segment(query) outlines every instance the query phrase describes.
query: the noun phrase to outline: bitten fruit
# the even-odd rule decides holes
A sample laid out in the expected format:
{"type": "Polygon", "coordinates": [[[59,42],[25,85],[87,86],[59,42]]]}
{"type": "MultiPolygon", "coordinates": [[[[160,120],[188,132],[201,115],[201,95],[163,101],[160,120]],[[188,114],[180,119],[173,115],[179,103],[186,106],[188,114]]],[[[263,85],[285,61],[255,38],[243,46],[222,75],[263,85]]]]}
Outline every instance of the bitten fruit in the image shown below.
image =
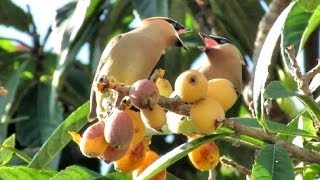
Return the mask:
{"type": "Polygon", "coordinates": [[[82,154],[88,157],[97,157],[101,155],[103,153],[107,146],[108,145],[104,137],[104,133],[105,123],[102,121],[100,121],[93,124],[86,129],[83,134],[80,140],[79,144],[82,154]]]}
{"type": "Polygon", "coordinates": [[[206,78],[203,74],[198,71],[194,70],[188,70],[179,75],[175,82],[175,90],[177,94],[181,99],[183,101],[191,103],[195,102],[203,98],[207,95],[208,85],[207,79],[206,78]]]}
{"type": "Polygon", "coordinates": [[[112,146],[121,149],[128,148],[131,142],[134,132],[134,126],[133,121],[127,113],[121,110],[115,109],[114,110],[111,115],[107,118],[105,120],[104,136],[106,141],[112,146]]]}
{"type": "Polygon", "coordinates": [[[131,87],[129,91],[129,98],[133,105],[140,109],[147,108],[152,108],[158,102],[160,95],[159,96],[159,91],[157,87],[153,81],[147,79],[143,79],[135,82],[131,87]]]}
{"type": "Polygon", "coordinates": [[[218,78],[216,79],[212,79],[208,81],[208,91],[207,96],[210,97],[218,102],[223,107],[224,111],[226,111],[231,108],[236,101],[237,99],[237,94],[235,89],[233,85],[230,80],[218,78]]]}
{"type": "MultiPolygon", "coordinates": [[[[207,171],[211,169],[216,167],[219,162],[220,155],[219,154],[219,150],[216,144],[212,141],[209,142],[204,144],[198,147],[189,153],[188,152],[188,156],[191,162],[195,168],[201,171],[207,171]]],[[[190,139],[191,140],[194,138],[190,139]]]]}
{"type": "Polygon", "coordinates": [[[208,134],[212,133],[216,130],[218,121],[223,119],[225,118],[225,114],[223,109],[219,103],[209,97],[206,97],[206,98],[195,103],[191,106],[190,113],[190,117],[192,122],[194,126],[198,131],[200,133],[204,134],[208,134]]]}

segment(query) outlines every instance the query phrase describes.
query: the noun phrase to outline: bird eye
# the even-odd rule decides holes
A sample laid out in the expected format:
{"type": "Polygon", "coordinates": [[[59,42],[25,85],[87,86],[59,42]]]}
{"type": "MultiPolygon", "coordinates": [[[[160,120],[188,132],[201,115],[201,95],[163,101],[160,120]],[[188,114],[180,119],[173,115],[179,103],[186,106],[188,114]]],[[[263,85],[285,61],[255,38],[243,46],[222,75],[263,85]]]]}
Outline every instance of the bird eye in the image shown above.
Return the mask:
{"type": "Polygon", "coordinates": [[[217,42],[220,44],[226,44],[230,43],[230,41],[224,38],[219,38],[217,42]]]}

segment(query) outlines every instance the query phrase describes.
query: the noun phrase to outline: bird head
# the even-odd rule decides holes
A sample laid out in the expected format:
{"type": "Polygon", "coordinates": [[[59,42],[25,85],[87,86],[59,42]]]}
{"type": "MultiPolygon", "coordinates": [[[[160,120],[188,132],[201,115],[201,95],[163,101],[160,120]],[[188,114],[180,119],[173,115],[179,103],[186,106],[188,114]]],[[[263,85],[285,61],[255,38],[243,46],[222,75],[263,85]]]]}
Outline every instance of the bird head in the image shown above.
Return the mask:
{"type": "Polygon", "coordinates": [[[161,23],[165,22],[169,24],[171,26],[166,26],[163,24],[161,28],[165,29],[166,32],[168,36],[173,35],[174,35],[174,41],[173,43],[175,46],[182,47],[187,50],[188,50],[187,46],[184,43],[179,36],[180,35],[185,33],[189,31],[182,25],[176,21],[170,18],[166,17],[152,17],[150,18],[144,19],[143,22],[154,22],[161,23]]]}
{"type": "Polygon", "coordinates": [[[204,46],[199,46],[198,48],[205,52],[207,50],[211,49],[215,49],[219,47],[221,45],[230,44],[230,41],[227,39],[223,37],[209,35],[201,33],[199,33],[199,35],[201,38],[204,44],[204,46]]]}

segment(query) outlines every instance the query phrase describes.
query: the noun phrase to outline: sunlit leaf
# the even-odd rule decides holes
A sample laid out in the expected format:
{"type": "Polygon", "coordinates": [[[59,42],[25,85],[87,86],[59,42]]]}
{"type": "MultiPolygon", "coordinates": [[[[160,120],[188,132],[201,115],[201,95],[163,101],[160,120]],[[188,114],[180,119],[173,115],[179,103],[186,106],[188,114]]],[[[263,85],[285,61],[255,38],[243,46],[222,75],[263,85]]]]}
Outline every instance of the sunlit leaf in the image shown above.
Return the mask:
{"type": "Polygon", "coordinates": [[[11,151],[5,148],[6,147],[10,147],[14,148],[15,146],[15,134],[12,135],[5,140],[0,147],[0,165],[4,165],[8,163],[11,159],[13,154],[13,151],[11,151]]]}
{"type": "Polygon", "coordinates": [[[93,179],[97,177],[101,176],[101,175],[84,167],[74,165],[66,168],[66,169],[61,171],[51,178],[50,180],[59,180],[76,179],[93,179]]]}
{"type": "Polygon", "coordinates": [[[0,167],[0,179],[9,180],[21,180],[19,179],[28,180],[34,180],[35,178],[38,180],[47,180],[52,177],[56,174],[56,172],[51,170],[47,170],[43,169],[44,170],[30,168],[21,166],[10,167],[2,166],[4,167],[0,167]]]}
{"type": "Polygon", "coordinates": [[[309,113],[320,122],[320,108],[314,100],[309,97],[305,95],[302,95],[286,89],[279,81],[273,81],[266,87],[265,92],[266,97],[274,99],[285,97],[296,96],[303,104],[306,108],[309,113]]]}
{"type": "MultiPolygon", "coordinates": [[[[296,49],[297,48],[299,47],[299,44],[304,32],[305,30],[306,32],[306,27],[308,26],[308,22],[311,16],[311,13],[306,12],[297,4],[295,4],[290,11],[287,18],[283,28],[281,39],[281,43],[280,48],[281,46],[281,52],[284,62],[284,64],[287,70],[291,70],[291,65],[287,55],[285,51],[285,48],[291,45],[294,45],[296,49]]],[[[308,31],[310,31],[311,30],[310,26],[308,31]]],[[[309,36],[312,32],[308,32],[310,33],[309,36]]],[[[307,38],[307,36],[304,37],[307,38]]]]}
{"type": "Polygon", "coordinates": [[[281,83],[280,81],[273,81],[269,83],[265,89],[265,97],[268,98],[276,99],[278,98],[282,98],[294,96],[298,95],[294,92],[285,88],[281,83]]]}
{"type": "Polygon", "coordinates": [[[311,34],[313,32],[319,27],[320,23],[320,5],[318,5],[318,6],[315,10],[311,16],[308,20],[308,25],[306,26],[302,35],[299,47],[299,51],[297,52],[300,52],[304,46],[311,34]]]}
{"type": "Polygon", "coordinates": [[[256,157],[255,162],[253,166],[252,173],[252,177],[251,175],[252,180],[283,179],[294,179],[294,173],[293,164],[288,154],[285,150],[281,145],[266,145],[259,153],[256,157]]]}
{"type": "Polygon", "coordinates": [[[311,12],[313,12],[318,6],[319,8],[320,2],[319,0],[298,0],[298,5],[302,7],[300,8],[302,8],[306,11],[311,12]]]}
{"type": "Polygon", "coordinates": [[[295,2],[292,2],[280,15],[277,19],[275,23],[274,23],[267,36],[258,59],[255,71],[254,83],[253,88],[253,101],[255,113],[259,118],[263,112],[263,108],[264,98],[261,96],[264,94],[264,90],[269,76],[269,71],[271,71],[272,70],[268,68],[271,64],[272,55],[277,43],[277,41],[279,37],[283,27],[286,21],[287,17],[290,12],[291,8],[294,6],[295,2]]]}
{"type": "Polygon", "coordinates": [[[58,152],[62,150],[70,141],[71,140],[71,136],[69,135],[68,131],[72,131],[77,132],[86,124],[87,124],[87,118],[86,118],[89,111],[89,103],[87,102],[80,107],[76,110],[66,119],[59,125],[53,133],[43,145],[38,153],[34,156],[32,160],[29,164],[28,166],[30,167],[39,168],[43,168],[47,166],[52,160],[58,152]]]}
{"type": "Polygon", "coordinates": [[[117,172],[113,172],[111,173],[110,173],[102,177],[98,177],[94,179],[97,180],[113,180],[117,179],[124,180],[132,180],[132,174],[130,173],[117,172]]]}
{"type": "Polygon", "coordinates": [[[308,166],[307,167],[303,172],[303,180],[312,180],[316,179],[316,178],[320,173],[320,165],[318,164],[312,164],[308,166]]]}
{"type": "MultiPolygon", "coordinates": [[[[299,129],[295,127],[285,125],[274,121],[266,120],[266,126],[267,126],[269,131],[285,135],[295,136],[312,137],[316,137],[315,135],[307,131],[299,129]]],[[[256,118],[230,118],[233,120],[240,123],[240,124],[255,128],[263,128],[258,122],[256,118]]]]}

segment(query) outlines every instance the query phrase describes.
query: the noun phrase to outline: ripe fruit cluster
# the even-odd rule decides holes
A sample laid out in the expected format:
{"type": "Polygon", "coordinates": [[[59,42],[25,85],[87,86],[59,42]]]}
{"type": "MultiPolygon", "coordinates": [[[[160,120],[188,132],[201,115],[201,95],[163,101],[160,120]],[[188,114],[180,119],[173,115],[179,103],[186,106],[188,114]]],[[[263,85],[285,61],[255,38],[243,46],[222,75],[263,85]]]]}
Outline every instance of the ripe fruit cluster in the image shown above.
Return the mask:
{"type": "MultiPolygon", "coordinates": [[[[225,117],[225,113],[235,102],[237,98],[237,94],[233,85],[229,80],[217,78],[218,79],[212,79],[208,81],[204,75],[198,71],[194,70],[188,70],[180,74],[175,83],[175,92],[181,99],[181,100],[191,104],[190,115],[191,123],[196,132],[200,134],[210,134],[216,131],[218,123],[222,121],[225,117]]],[[[215,167],[216,167],[219,161],[219,150],[215,143],[211,141],[200,146],[188,154],[190,160],[194,167],[201,171],[206,171],[215,167]]],[[[181,128],[183,124],[187,124],[188,120],[184,120],[176,123],[181,128]]],[[[187,138],[190,141],[199,137],[199,135],[192,135],[187,138]]]]}
{"type": "MultiPolygon", "coordinates": [[[[128,91],[128,100],[125,106],[114,107],[111,113],[106,117],[93,124],[86,129],[82,136],[73,132],[70,133],[74,140],[79,144],[82,154],[88,157],[96,157],[102,159],[107,163],[113,162],[117,170],[125,172],[133,172],[133,177],[136,177],[160,156],[157,153],[149,149],[146,139],[146,128],[150,128],[159,131],[166,127],[174,133],[185,133],[190,141],[206,134],[214,133],[219,122],[225,118],[225,113],[235,102],[237,98],[236,92],[231,82],[225,79],[212,79],[208,81],[204,75],[198,71],[194,70],[189,70],[184,72],[176,79],[174,93],[169,81],[160,77],[153,80],[143,79],[135,82],[128,91]],[[160,96],[171,97],[177,95],[183,101],[191,105],[190,112],[190,120],[180,121],[183,116],[170,112],[166,112],[159,104],[160,96]],[[132,110],[131,105],[135,106],[139,111],[132,110]],[[171,119],[171,117],[180,118],[178,121],[171,119]]],[[[189,159],[196,168],[202,171],[208,170],[215,167],[219,161],[219,151],[214,142],[209,142],[197,148],[188,154],[189,159]]],[[[165,170],[153,177],[153,179],[165,179],[166,175],[165,170]]]]}
{"type": "Polygon", "coordinates": [[[235,102],[237,98],[237,95],[232,83],[226,79],[212,79],[208,81],[206,77],[203,74],[196,70],[188,70],[180,74],[175,83],[175,90],[177,94],[181,99],[181,100],[192,104],[190,112],[190,117],[192,122],[198,133],[203,134],[208,134],[212,133],[216,130],[218,122],[225,118],[225,113],[235,102]]]}

